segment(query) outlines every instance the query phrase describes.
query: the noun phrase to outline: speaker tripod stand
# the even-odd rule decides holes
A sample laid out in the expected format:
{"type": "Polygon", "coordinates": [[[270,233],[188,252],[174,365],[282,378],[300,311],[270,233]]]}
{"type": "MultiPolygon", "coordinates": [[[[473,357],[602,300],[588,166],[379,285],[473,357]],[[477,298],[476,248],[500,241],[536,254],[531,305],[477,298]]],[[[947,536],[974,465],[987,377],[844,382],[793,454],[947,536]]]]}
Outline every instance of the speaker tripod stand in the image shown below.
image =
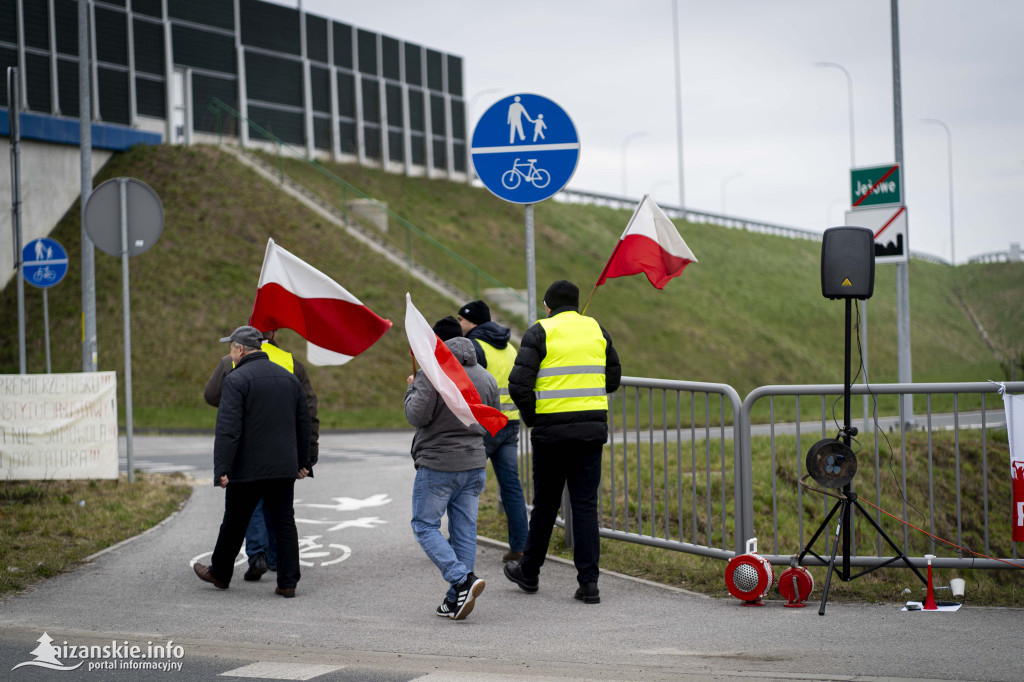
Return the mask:
{"type": "Polygon", "coordinates": [[[838,500],[799,555],[797,563],[801,565],[806,555],[810,554],[828,566],[820,607],[818,613],[824,615],[832,577],[835,571],[840,537],[843,545],[842,566],[838,573],[840,580],[847,582],[899,561],[910,567],[925,585],[927,580],[899,547],[860,503],[852,487],[851,481],[856,472],[856,457],[849,444],[858,430],[851,426],[851,344],[852,300],[848,297],[845,301],[845,369],[844,394],[844,424],[841,430],[842,442],[838,440],[821,441],[811,448],[807,458],[809,473],[818,483],[826,487],[833,487],[840,492],[834,493],[810,487],[802,479],[799,483],[808,489],[834,497],[838,500]],[[852,515],[854,509],[859,510],[897,555],[855,574],[851,570],[851,544],[852,515]],[[831,554],[827,561],[811,548],[838,512],[838,516],[831,554]]]}

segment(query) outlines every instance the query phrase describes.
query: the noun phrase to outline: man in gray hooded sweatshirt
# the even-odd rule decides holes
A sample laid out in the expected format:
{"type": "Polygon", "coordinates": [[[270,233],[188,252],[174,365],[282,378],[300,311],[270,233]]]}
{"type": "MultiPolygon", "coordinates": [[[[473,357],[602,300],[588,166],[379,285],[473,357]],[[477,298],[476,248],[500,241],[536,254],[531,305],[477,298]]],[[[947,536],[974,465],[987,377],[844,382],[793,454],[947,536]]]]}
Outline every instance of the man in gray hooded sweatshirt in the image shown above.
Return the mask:
{"type": "MultiPolygon", "coordinates": [[[[486,583],[474,575],[478,502],[485,483],[486,455],[483,440],[484,430],[478,424],[468,428],[456,417],[422,371],[407,379],[408,388],[404,400],[406,419],[416,428],[411,451],[417,471],[413,490],[411,526],[419,543],[450,585],[444,601],[436,610],[438,616],[461,620],[468,616],[486,583]],[[448,516],[449,540],[440,531],[441,518],[446,512],[448,516]]],[[[477,363],[474,343],[460,336],[456,320],[454,328],[444,319],[435,324],[434,330],[462,365],[480,395],[482,404],[499,408],[498,388],[494,377],[477,363]]]]}

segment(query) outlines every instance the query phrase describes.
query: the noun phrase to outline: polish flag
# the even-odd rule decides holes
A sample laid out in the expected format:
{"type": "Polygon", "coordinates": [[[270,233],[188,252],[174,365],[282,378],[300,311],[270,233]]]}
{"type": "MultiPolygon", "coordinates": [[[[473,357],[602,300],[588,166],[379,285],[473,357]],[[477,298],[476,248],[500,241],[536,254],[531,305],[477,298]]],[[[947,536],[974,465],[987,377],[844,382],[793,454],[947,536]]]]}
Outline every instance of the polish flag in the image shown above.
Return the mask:
{"type": "Polygon", "coordinates": [[[680,275],[688,264],[698,262],[668,217],[649,195],[644,194],[603,271],[596,285],[602,285],[607,279],[644,273],[655,288],[662,289],[670,279],[680,275]]]}
{"type": "Polygon", "coordinates": [[[344,364],[370,347],[392,326],[392,322],[377,315],[331,278],[277,245],[269,238],[249,325],[263,331],[285,328],[292,329],[308,341],[307,358],[312,365],[337,365],[344,364]]]}
{"type": "Polygon", "coordinates": [[[405,322],[407,336],[414,357],[426,375],[431,384],[438,392],[448,407],[462,423],[468,427],[478,423],[493,436],[507,424],[508,418],[498,409],[482,404],[479,394],[460,362],[434,332],[432,328],[411,301],[411,296],[407,293],[407,306],[405,322]]]}
{"type": "Polygon", "coordinates": [[[1003,395],[1007,424],[1011,471],[1011,496],[1012,500],[1011,519],[1011,539],[1015,542],[1024,542],[1024,394],[1013,395],[1005,391],[1005,385],[1001,385],[1000,391],[1003,395]]]}

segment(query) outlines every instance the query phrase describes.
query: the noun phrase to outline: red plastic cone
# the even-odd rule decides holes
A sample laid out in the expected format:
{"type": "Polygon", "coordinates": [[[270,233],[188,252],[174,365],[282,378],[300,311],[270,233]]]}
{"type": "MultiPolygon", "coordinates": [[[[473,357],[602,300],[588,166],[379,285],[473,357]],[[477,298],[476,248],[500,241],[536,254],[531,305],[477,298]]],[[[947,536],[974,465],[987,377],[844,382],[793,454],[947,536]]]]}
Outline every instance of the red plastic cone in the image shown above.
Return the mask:
{"type": "Polygon", "coordinates": [[[926,597],[923,606],[923,610],[938,610],[938,607],[935,601],[932,576],[932,559],[935,558],[934,555],[925,555],[928,562],[927,569],[927,588],[926,597]]]}

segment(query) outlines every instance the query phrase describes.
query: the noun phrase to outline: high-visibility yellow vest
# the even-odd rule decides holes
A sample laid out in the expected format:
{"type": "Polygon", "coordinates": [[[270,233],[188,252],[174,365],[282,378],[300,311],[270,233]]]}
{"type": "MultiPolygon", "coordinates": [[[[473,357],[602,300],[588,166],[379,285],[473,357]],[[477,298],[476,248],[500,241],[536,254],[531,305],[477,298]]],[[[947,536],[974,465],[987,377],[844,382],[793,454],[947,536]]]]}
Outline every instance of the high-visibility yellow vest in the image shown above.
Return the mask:
{"type": "Polygon", "coordinates": [[[487,364],[486,368],[496,380],[499,392],[500,408],[510,421],[520,419],[520,415],[509,393],[508,386],[509,375],[514,365],[517,354],[516,350],[511,344],[507,344],[504,349],[498,349],[489,343],[478,339],[474,339],[479,343],[484,353],[487,364]]]}
{"type": "MultiPolygon", "coordinates": [[[[261,350],[266,353],[271,361],[286,369],[294,375],[294,360],[292,355],[265,340],[262,345],[261,350]]],[[[236,364],[232,362],[232,369],[236,364]]]]}
{"type": "Polygon", "coordinates": [[[541,361],[535,386],[536,414],[600,410],[607,410],[608,405],[605,380],[606,362],[606,342],[599,325],[593,318],[582,316],[574,311],[565,311],[555,316],[539,321],[546,333],[546,355],[541,361]]]}
{"type": "Polygon", "coordinates": [[[294,374],[294,360],[293,355],[266,341],[262,345],[261,350],[267,353],[270,360],[294,374]]]}

